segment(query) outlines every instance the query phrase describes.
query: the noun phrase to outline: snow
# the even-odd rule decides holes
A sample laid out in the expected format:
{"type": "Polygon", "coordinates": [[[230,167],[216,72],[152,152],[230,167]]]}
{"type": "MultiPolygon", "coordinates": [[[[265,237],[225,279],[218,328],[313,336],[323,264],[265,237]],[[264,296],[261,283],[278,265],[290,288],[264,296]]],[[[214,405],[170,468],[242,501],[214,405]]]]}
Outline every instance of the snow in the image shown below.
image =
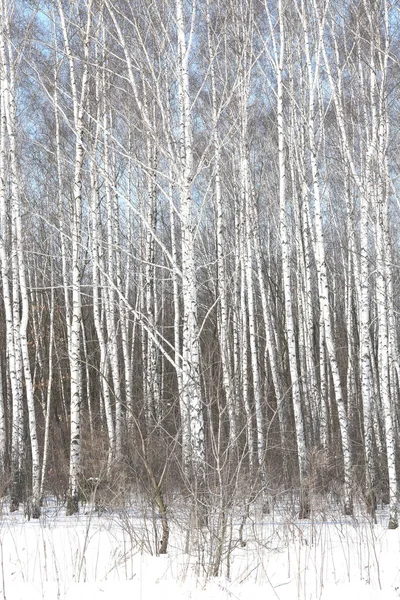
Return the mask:
{"type": "Polygon", "coordinates": [[[391,531],[386,528],[387,516],[384,512],[378,515],[378,525],[362,514],[359,518],[344,518],[336,511],[329,520],[316,517],[308,521],[298,521],[285,510],[277,511],[272,515],[250,514],[245,529],[246,547],[238,543],[239,516],[232,519],[231,551],[226,544],[221,577],[208,577],[210,550],[208,531],[192,532],[188,542],[187,532],[176,514],[171,522],[171,536],[168,556],[155,556],[151,554],[154,543],[154,523],[139,511],[128,510],[100,515],[94,512],[68,517],[54,504],[44,508],[40,521],[26,521],[22,513],[9,514],[4,510],[0,522],[0,598],[7,600],[118,600],[155,598],[181,600],[264,600],[271,597],[280,600],[348,600],[392,600],[400,598],[400,535],[398,530],[391,531]]]}

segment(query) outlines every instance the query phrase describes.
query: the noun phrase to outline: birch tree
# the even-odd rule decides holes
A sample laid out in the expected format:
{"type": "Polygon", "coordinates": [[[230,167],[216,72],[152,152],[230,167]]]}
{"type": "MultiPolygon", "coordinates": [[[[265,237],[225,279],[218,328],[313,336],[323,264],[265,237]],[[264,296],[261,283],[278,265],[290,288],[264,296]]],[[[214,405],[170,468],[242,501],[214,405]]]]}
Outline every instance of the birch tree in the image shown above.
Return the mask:
{"type": "Polygon", "coordinates": [[[74,186],[71,210],[72,215],[71,232],[72,297],[71,310],[69,354],[71,383],[71,432],[69,485],[67,513],[72,514],[78,511],[79,505],[79,481],[81,461],[81,410],[82,396],[81,373],[81,317],[82,313],[81,300],[81,275],[82,195],[82,173],[84,157],[84,131],[85,111],[88,89],[88,76],[92,11],[92,0],[86,7],[86,21],[84,25],[83,56],[83,71],[79,83],[76,70],[76,62],[73,55],[68,34],[67,18],[62,3],[58,0],[58,10],[66,55],[68,61],[71,90],[73,105],[73,122],[75,138],[74,186]]]}
{"type": "MultiPolygon", "coordinates": [[[[20,186],[16,139],[15,92],[15,81],[9,28],[10,6],[2,1],[1,12],[3,24],[1,28],[0,49],[2,94],[5,128],[2,133],[7,135],[9,142],[9,150],[11,177],[10,187],[11,195],[11,209],[13,282],[14,306],[13,310],[14,328],[14,347],[19,347],[17,354],[21,356],[22,368],[16,375],[21,381],[23,375],[25,383],[32,461],[32,496],[29,502],[29,513],[35,518],[40,517],[40,463],[33,386],[27,338],[27,332],[29,313],[29,303],[22,233],[20,186]],[[21,301],[21,313],[16,307],[21,301]]],[[[18,430],[21,426],[19,411],[22,407],[19,401],[19,406],[15,405],[15,417],[18,430]]]]}
{"type": "Polygon", "coordinates": [[[183,394],[181,406],[182,424],[183,461],[189,475],[195,475],[200,489],[204,486],[205,472],[205,451],[203,411],[200,381],[200,354],[199,333],[197,321],[197,295],[195,249],[195,226],[193,210],[193,168],[192,112],[189,79],[189,60],[193,38],[194,4],[192,8],[192,28],[187,39],[188,32],[186,22],[183,0],[175,0],[177,30],[179,115],[180,123],[180,160],[178,178],[178,183],[180,198],[180,210],[182,246],[182,293],[183,303],[182,326],[182,378],[183,394]]]}

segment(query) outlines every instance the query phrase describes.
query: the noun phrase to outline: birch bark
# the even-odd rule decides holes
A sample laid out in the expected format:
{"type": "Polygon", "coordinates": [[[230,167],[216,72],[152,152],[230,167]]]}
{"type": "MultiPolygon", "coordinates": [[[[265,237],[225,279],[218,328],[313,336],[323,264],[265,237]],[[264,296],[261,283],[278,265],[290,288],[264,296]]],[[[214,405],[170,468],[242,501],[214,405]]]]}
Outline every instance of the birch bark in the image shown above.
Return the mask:
{"type": "Polygon", "coordinates": [[[278,50],[275,39],[274,46],[277,82],[277,111],[278,145],[279,191],[280,211],[279,224],[282,258],[282,273],[284,292],[286,333],[288,352],[292,396],[295,419],[301,494],[300,514],[303,518],[307,516],[309,511],[308,496],[306,488],[307,466],[307,458],[302,411],[297,357],[296,337],[293,314],[293,306],[290,267],[290,249],[286,183],[287,183],[286,158],[287,146],[286,142],[284,116],[284,73],[286,57],[285,40],[284,8],[281,0],[278,1],[278,10],[280,45],[278,50]]]}
{"type": "Polygon", "coordinates": [[[10,177],[12,234],[13,242],[13,284],[14,306],[13,312],[14,324],[14,344],[18,344],[22,363],[19,374],[21,386],[23,376],[25,383],[32,462],[32,494],[29,500],[30,508],[28,509],[33,518],[38,518],[40,514],[40,461],[37,434],[34,396],[27,338],[27,330],[29,314],[29,301],[26,277],[26,269],[22,235],[22,227],[20,203],[21,201],[19,175],[16,140],[15,89],[12,50],[8,28],[9,22],[9,7],[5,1],[1,1],[1,13],[4,25],[0,28],[0,52],[2,93],[6,132],[9,141],[10,177]],[[21,302],[21,314],[17,308],[17,303],[21,302]]]}
{"type": "Polygon", "coordinates": [[[195,249],[195,227],[193,209],[193,174],[192,117],[189,80],[189,59],[192,37],[186,40],[186,27],[184,13],[184,5],[182,0],[176,0],[176,13],[178,48],[178,78],[180,129],[180,167],[179,180],[182,258],[182,293],[183,303],[182,326],[182,382],[183,394],[181,407],[183,414],[187,412],[188,416],[189,431],[183,430],[183,461],[186,472],[195,475],[197,486],[203,487],[205,480],[205,449],[203,411],[200,380],[200,355],[199,334],[197,320],[197,295],[195,249]]]}
{"type": "Polygon", "coordinates": [[[67,514],[71,515],[79,511],[79,483],[81,467],[81,410],[82,396],[81,373],[81,320],[82,316],[81,293],[81,268],[82,204],[82,174],[84,158],[85,110],[88,88],[88,76],[91,28],[92,24],[92,0],[88,0],[83,46],[83,69],[79,93],[76,69],[76,65],[72,52],[68,32],[65,13],[61,0],[57,4],[66,55],[68,63],[73,105],[75,144],[74,169],[74,183],[72,207],[71,240],[72,296],[69,354],[70,369],[71,419],[69,486],[67,504],[67,514]]]}

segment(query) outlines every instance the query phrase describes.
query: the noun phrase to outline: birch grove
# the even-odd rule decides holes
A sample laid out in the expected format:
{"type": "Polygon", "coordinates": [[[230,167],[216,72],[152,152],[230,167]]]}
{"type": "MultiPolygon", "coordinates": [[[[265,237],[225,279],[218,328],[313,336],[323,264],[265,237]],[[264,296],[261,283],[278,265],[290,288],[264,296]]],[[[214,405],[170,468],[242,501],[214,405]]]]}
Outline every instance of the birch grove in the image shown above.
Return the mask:
{"type": "Polygon", "coordinates": [[[388,504],[388,527],[398,526],[399,380],[399,169],[397,148],[399,143],[400,14],[396,5],[385,0],[338,1],[268,0],[164,1],[127,0],[41,1],[1,0],[0,5],[0,370],[0,479],[13,511],[24,505],[27,515],[37,518],[46,495],[57,495],[71,515],[96,496],[104,505],[121,506],[143,493],[159,517],[161,553],[168,551],[168,498],[179,493],[214,534],[213,574],[219,572],[230,507],[239,506],[245,520],[250,504],[259,502],[269,511],[275,499],[290,492],[294,512],[305,519],[320,502],[335,500],[348,516],[361,504],[373,517],[379,505],[388,504]]]}

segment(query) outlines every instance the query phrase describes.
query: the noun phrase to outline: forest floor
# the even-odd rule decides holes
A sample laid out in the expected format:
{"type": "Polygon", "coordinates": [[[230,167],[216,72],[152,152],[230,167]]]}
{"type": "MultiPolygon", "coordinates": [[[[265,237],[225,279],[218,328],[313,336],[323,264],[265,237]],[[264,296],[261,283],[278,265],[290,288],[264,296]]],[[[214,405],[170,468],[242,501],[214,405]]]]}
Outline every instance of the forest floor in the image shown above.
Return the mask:
{"type": "Polygon", "coordinates": [[[377,515],[377,525],[361,512],[358,518],[342,518],[338,511],[314,513],[310,520],[297,520],[284,505],[267,515],[250,512],[243,530],[243,539],[239,534],[242,521],[238,514],[228,524],[228,540],[223,549],[220,576],[210,577],[210,565],[216,549],[207,530],[186,531],[179,521],[179,510],[171,520],[171,532],[168,555],[154,556],[155,533],[158,523],[138,505],[136,509],[105,512],[100,515],[93,511],[87,511],[73,517],[65,517],[65,511],[49,500],[39,521],[27,520],[22,512],[10,514],[4,509],[0,521],[0,598],[6,600],[132,600],[148,600],[154,598],[181,600],[257,600],[262,599],[293,600],[297,599],[352,600],[358,595],[359,600],[390,600],[400,598],[400,530],[387,530],[387,515],[383,509],[377,515]]]}

